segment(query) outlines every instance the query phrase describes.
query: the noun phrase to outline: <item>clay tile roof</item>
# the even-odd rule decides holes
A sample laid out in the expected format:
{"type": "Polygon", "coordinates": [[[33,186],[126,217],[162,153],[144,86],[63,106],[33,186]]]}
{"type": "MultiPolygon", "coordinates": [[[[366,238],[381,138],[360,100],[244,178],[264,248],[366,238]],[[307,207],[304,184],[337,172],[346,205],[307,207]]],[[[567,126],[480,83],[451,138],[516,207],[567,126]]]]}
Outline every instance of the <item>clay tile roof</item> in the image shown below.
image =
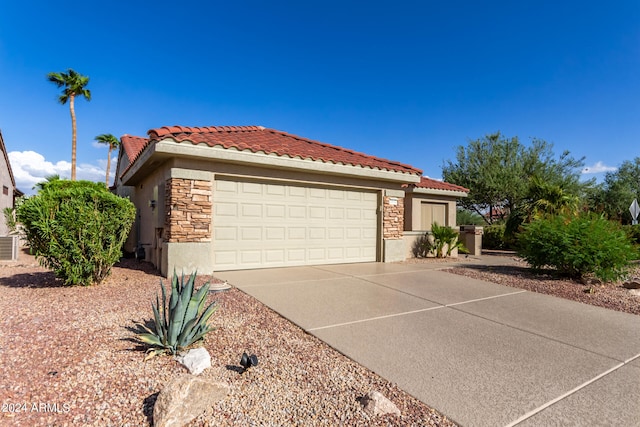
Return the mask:
{"type": "Polygon", "coordinates": [[[166,126],[148,131],[149,139],[124,135],[122,139],[123,146],[132,164],[142,151],[149,143],[165,139],[172,139],[178,143],[187,142],[194,144],[205,144],[212,147],[219,146],[227,149],[248,150],[255,153],[260,152],[295,158],[318,160],[328,163],[343,164],[421,175],[422,171],[409,165],[368,155],[343,148],[315,141],[272,129],[268,129],[261,126],[221,126],[199,127],[166,126]]]}
{"type": "Polygon", "coordinates": [[[419,188],[423,188],[430,189],[450,191],[463,192],[468,193],[470,190],[464,187],[425,177],[421,177],[420,183],[414,184],[409,184],[408,186],[419,188]]]}
{"type": "Polygon", "coordinates": [[[127,135],[121,136],[121,142],[131,165],[143,150],[149,143],[149,139],[141,137],[127,135]]]}

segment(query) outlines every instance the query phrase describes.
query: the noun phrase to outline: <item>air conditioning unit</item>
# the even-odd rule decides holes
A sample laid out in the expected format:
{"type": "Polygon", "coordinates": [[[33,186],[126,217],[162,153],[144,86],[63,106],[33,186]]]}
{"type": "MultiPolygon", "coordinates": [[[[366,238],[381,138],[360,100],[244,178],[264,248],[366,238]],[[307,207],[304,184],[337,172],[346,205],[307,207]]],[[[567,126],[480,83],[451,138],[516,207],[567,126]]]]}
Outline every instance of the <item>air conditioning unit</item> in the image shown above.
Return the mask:
{"type": "Polygon", "coordinates": [[[19,243],[19,236],[2,236],[0,239],[0,260],[8,260],[13,261],[17,260],[18,255],[19,243]]]}

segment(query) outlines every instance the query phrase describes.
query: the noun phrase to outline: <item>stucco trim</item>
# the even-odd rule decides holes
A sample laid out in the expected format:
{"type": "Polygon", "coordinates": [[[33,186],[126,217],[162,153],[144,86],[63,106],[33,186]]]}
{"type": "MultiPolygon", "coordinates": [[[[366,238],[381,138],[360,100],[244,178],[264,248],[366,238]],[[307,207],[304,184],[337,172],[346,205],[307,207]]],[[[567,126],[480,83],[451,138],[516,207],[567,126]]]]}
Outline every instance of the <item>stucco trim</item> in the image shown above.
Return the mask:
{"type": "MultiPolygon", "coordinates": [[[[156,142],[154,146],[154,153],[176,156],[185,156],[237,163],[252,164],[267,167],[283,168],[318,172],[319,173],[372,178],[380,180],[407,183],[416,183],[421,181],[419,175],[358,166],[328,163],[322,161],[278,156],[274,154],[267,155],[262,152],[239,151],[233,148],[211,147],[203,144],[199,145],[193,145],[189,143],[176,143],[171,139],[156,142]]],[[[135,163],[144,163],[145,159],[140,159],[135,163]]],[[[152,150],[148,150],[142,155],[148,155],[152,150]]]]}
{"type": "Polygon", "coordinates": [[[389,189],[385,189],[384,192],[384,196],[391,197],[404,198],[405,196],[405,191],[401,190],[389,189]]]}
{"type": "Polygon", "coordinates": [[[468,193],[460,191],[446,190],[431,189],[425,188],[421,188],[415,187],[417,188],[412,188],[407,191],[418,194],[431,195],[446,196],[463,197],[467,197],[468,193]]]}
{"type": "Polygon", "coordinates": [[[172,168],[166,172],[165,176],[165,180],[170,179],[184,179],[188,180],[211,181],[214,175],[212,172],[192,169],[176,168],[172,168]]]}

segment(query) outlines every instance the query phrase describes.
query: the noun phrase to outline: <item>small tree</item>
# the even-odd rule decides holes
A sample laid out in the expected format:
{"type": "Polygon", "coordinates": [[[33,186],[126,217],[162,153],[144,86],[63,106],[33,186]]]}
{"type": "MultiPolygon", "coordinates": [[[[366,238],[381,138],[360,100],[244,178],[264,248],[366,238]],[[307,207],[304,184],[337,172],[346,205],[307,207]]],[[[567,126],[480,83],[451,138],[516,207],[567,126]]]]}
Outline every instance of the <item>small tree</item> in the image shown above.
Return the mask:
{"type": "Polygon", "coordinates": [[[28,245],[40,264],[49,268],[67,285],[88,285],[100,283],[110,272],[113,265],[119,260],[123,243],[127,237],[135,218],[136,207],[128,200],[112,194],[101,184],[85,181],[53,180],[44,184],[38,194],[24,200],[17,208],[17,220],[22,224],[28,245]]]}
{"type": "Polygon", "coordinates": [[[469,189],[468,197],[459,201],[459,206],[482,215],[488,224],[504,221],[511,212],[518,208],[527,195],[529,178],[536,175],[545,182],[559,185],[570,194],[580,194],[585,186],[592,182],[580,183],[580,173],[584,165],[584,158],[574,159],[567,150],[556,158],[553,152],[553,145],[542,140],[534,138],[528,146],[521,143],[517,137],[507,138],[498,132],[469,142],[466,147],[462,146],[457,147],[456,161],[448,161],[443,165],[442,174],[445,181],[465,187],[469,189]]]}

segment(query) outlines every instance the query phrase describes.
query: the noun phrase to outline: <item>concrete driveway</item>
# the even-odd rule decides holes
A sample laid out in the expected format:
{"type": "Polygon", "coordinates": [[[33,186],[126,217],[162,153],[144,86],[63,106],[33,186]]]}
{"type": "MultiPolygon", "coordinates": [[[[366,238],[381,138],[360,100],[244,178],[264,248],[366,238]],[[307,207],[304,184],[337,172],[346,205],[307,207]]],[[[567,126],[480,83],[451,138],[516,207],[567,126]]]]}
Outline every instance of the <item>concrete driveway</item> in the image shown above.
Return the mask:
{"type": "Polygon", "coordinates": [[[471,426],[613,426],[638,426],[640,420],[640,317],[455,275],[433,269],[441,264],[392,264],[368,263],[223,272],[216,275],[258,299],[282,315],[364,366],[395,383],[414,396],[462,425],[471,426]]]}

